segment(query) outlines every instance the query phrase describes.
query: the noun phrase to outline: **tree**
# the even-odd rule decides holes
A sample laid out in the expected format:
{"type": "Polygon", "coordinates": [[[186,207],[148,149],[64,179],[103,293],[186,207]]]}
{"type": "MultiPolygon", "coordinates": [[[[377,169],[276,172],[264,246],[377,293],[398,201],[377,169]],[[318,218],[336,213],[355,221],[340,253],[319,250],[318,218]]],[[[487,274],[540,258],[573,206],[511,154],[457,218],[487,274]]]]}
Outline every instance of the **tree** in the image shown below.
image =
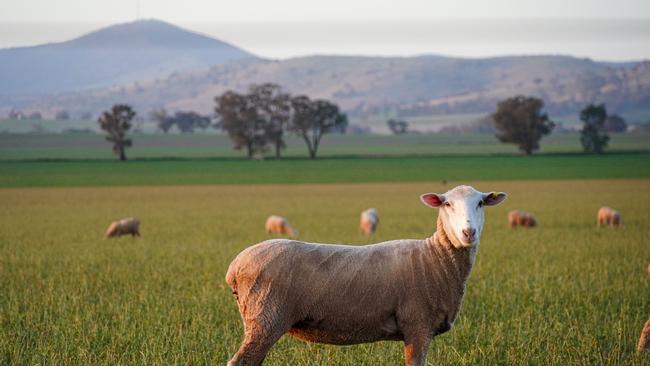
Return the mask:
{"type": "Polygon", "coordinates": [[[524,154],[529,155],[539,148],[539,142],[542,137],[549,134],[552,130],[555,124],[548,117],[546,113],[542,113],[543,104],[543,100],[533,97],[517,96],[497,103],[497,111],[491,115],[492,117],[496,131],[496,136],[501,142],[508,143],[515,143],[524,154]]]}
{"type": "Polygon", "coordinates": [[[234,144],[234,147],[237,151],[246,147],[248,159],[253,158],[256,153],[260,154],[264,152],[268,141],[267,130],[264,119],[260,118],[255,107],[248,96],[237,93],[233,91],[228,91],[214,99],[216,103],[215,111],[219,119],[218,126],[227,132],[234,144]]]}
{"type": "Polygon", "coordinates": [[[166,134],[173,126],[173,120],[168,116],[167,111],[163,108],[158,108],[160,109],[155,109],[150,112],[150,118],[156,122],[157,127],[161,130],[166,134]]]}
{"type": "Polygon", "coordinates": [[[193,133],[196,128],[204,129],[208,127],[211,123],[210,118],[191,111],[180,111],[175,113],[175,116],[171,119],[173,124],[175,124],[181,133],[193,133]]]}
{"type": "Polygon", "coordinates": [[[64,110],[60,111],[55,114],[55,119],[58,120],[69,120],[70,118],[70,116],[68,112],[64,110]]]}
{"type": "Polygon", "coordinates": [[[82,120],[91,120],[93,117],[91,112],[86,111],[86,112],[81,113],[80,118],[82,120]]]}
{"type": "Polygon", "coordinates": [[[41,120],[42,118],[42,116],[40,112],[36,111],[29,114],[28,118],[34,120],[41,120]]]}
{"type": "Polygon", "coordinates": [[[620,116],[616,114],[612,114],[607,116],[604,127],[605,131],[610,132],[625,132],[627,128],[627,124],[625,120],[620,116]]]}
{"type": "Polygon", "coordinates": [[[387,122],[388,127],[392,133],[396,135],[399,134],[404,134],[408,132],[408,122],[401,120],[389,119],[387,122]]]}
{"type": "Polygon", "coordinates": [[[132,146],[132,140],[126,137],[126,134],[131,127],[131,122],[136,114],[133,110],[132,107],[126,104],[115,104],[110,111],[104,111],[97,121],[99,124],[101,129],[107,132],[106,140],[113,143],[113,152],[117,155],[121,161],[126,161],[125,148],[132,146]]]}
{"type": "Polygon", "coordinates": [[[595,105],[591,103],[580,112],[580,119],[584,124],[583,128],[581,131],[581,141],[584,151],[588,153],[602,153],[607,146],[609,138],[605,130],[605,122],[607,118],[607,112],[604,104],[595,105]]]}
{"type": "Polygon", "coordinates": [[[279,160],[282,149],[287,148],[284,139],[284,131],[289,121],[291,109],[289,94],[283,92],[279,85],[271,83],[266,83],[259,85],[252,85],[249,90],[248,98],[256,110],[259,118],[263,119],[262,123],[266,126],[268,139],[275,145],[275,155],[279,160]]]}
{"type": "Polygon", "coordinates": [[[324,134],[336,131],[340,131],[344,132],[348,122],[345,114],[341,113],[338,106],[325,100],[318,100],[312,101],[306,96],[298,96],[291,99],[291,104],[293,112],[291,120],[290,129],[303,138],[308,148],[310,158],[315,159],[320,142],[324,134]]]}

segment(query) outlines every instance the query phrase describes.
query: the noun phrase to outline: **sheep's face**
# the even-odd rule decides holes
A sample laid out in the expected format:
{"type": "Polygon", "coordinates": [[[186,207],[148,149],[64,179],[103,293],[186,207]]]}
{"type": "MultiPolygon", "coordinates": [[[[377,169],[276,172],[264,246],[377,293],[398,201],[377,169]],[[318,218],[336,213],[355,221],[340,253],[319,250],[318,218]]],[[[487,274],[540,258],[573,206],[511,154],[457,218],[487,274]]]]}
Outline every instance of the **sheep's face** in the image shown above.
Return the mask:
{"type": "Polygon", "coordinates": [[[482,193],[469,186],[458,186],[443,194],[428,193],[421,196],[422,203],[430,207],[440,209],[440,215],[443,221],[444,227],[447,234],[455,236],[462,246],[470,246],[477,245],[482,231],[484,220],[484,207],[496,205],[500,203],[506,198],[506,194],[501,192],[496,192],[482,193]]]}

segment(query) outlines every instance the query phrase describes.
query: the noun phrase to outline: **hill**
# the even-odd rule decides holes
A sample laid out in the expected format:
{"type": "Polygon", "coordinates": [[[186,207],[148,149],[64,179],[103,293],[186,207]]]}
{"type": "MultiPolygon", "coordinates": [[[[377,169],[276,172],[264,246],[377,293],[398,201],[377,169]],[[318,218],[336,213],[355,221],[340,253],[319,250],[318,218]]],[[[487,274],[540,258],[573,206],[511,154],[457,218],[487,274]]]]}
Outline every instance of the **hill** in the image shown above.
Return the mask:
{"type": "Polygon", "coordinates": [[[403,117],[442,114],[473,113],[492,111],[497,101],[518,94],[534,95],[544,99],[549,112],[556,115],[576,114],[586,103],[605,102],[610,111],[650,117],[650,62],[641,62],[632,66],[599,63],[591,60],[562,56],[529,56],[467,59],[432,56],[400,58],[331,56],[311,56],[278,61],[255,59],[237,61],[170,75],[166,78],[145,81],[114,87],[48,97],[28,104],[31,108],[46,111],[61,108],[74,112],[84,109],[97,113],[117,101],[131,102],[141,113],[160,105],[172,110],[189,109],[211,114],[215,96],[229,89],[244,90],[252,83],[271,82],[279,83],[292,93],[302,93],[315,97],[332,99],[338,103],[352,116],[363,117],[382,115],[397,115],[403,117]]]}
{"type": "Polygon", "coordinates": [[[218,64],[234,60],[256,58],[252,54],[224,42],[182,29],[167,23],[155,20],[145,20],[110,26],[69,41],[30,47],[0,49],[0,98],[11,100],[24,95],[47,94],[85,90],[91,88],[97,88],[166,76],[174,72],[179,72],[218,64]]]}

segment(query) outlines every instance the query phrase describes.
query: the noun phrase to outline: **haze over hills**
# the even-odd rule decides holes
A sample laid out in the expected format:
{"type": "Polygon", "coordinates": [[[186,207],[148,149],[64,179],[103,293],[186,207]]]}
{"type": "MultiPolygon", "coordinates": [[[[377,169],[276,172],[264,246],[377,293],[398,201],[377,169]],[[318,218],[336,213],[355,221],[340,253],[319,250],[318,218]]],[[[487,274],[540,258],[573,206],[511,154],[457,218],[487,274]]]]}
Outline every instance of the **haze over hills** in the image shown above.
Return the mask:
{"type": "Polygon", "coordinates": [[[175,72],[210,66],[233,60],[256,58],[252,54],[221,41],[182,29],[168,23],[156,20],[145,20],[110,26],[69,41],[30,47],[0,49],[0,96],[10,96],[67,92],[109,86],[115,84],[166,76],[175,72]]]}
{"type": "MultiPolygon", "coordinates": [[[[519,94],[532,95],[543,98],[550,113],[557,115],[576,114],[586,103],[605,102],[609,110],[644,120],[650,117],[650,62],[604,63],[567,56],[513,56],[477,59],[457,58],[438,56],[399,57],[312,56],[278,60],[260,59],[236,48],[208,38],[190,33],[193,37],[203,37],[196,43],[207,47],[188,47],[194,51],[201,49],[215,58],[228,53],[234,61],[211,62],[209,57],[195,57],[183,63],[186,51],[186,33],[173,32],[176,28],[160,22],[148,21],[116,26],[72,41],[80,48],[102,50],[120,46],[120,39],[125,39],[133,27],[155,26],[151,33],[144,32],[124,50],[123,58],[139,52],[139,45],[154,44],[176,45],[165,49],[165,56],[156,56],[156,52],[147,53],[148,61],[167,71],[167,76],[153,76],[150,69],[135,62],[113,62],[122,68],[113,70],[114,75],[106,73],[103,80],[114,86],[40,96],[20,95],[0,96],[0,110],[17,107],[27,111],[39,111],[50,116],[62,108],[76,115],[86,112],[97,114],[117,102],[131,103],[143,116],[154,108],[164,107],[170,110],[193,110],[208,114],[212,113],[215,96],[229,89],[244,91],[252,83],[276,82],[292,93],[333,100],[352,116],[398,115],[403,117],[485,112],[492,111],[499,100],[519,94]],[[186,65],[185,71],[173,68],[168,60],[174,60],[174,65],[186,65]],[[219,44],[221,52],[212,51],[212,44],[219,44]]],[[[84,60],[77,68],[91,75],[96,66],[84,60]]],[[[73,80],[86,73],[69,69],[68,77],[73,80]]],[[[23,80],[23,89],[27,90],[40,81],[23,80]]],[[[42,78],[51,72],[39,69],[42,78]]],[[[5,66],[0,66],[0,74],[6,75],[5,66]]]]}

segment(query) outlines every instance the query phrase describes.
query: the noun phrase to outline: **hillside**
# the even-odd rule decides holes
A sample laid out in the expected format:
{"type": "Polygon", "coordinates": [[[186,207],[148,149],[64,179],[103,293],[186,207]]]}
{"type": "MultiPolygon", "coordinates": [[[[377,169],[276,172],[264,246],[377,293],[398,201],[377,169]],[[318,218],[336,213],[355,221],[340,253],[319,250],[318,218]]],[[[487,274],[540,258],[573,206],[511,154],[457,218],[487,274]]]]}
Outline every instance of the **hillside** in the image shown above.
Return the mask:
{"type": "Polygon", "coordinates": [[[88,110],[97,113],[118,101],[131,103],[140,111],[145,113],[157,106],[164,106],[170,110],[189,109],[211,114],[214,97],[228,89],[245,90],[249,84],[271,81],[281,84],[292,93],[303,93],[315,97],[332,99],[338,103],[352,116],[362,117],[392,113],[405,117],[436,114],[477,113],[493,110],[497,101],[518,94],[536,95],[545,99],[549,112],[558,115],[574,114],[588,102],[605,102],[610,110],[616,112],[633,112],[637,115],[650,115],[650,62],[619,66],[564,56],[529,56],[480,59],[464,59],[433,56],[397,58],[327,56],[315,56],[276,61],[254,59],[228,63],[171,75],[167,78],[144,81],[127,85],[48,97],[27,104],[31,109],[45,111],[66,109],[74,113],[88,110]]]}
{"type": "Polygon", "coordinates": [[[234,60],[256,58],[251,54],[224,42],[182,29],[167,23],[155,20],[145,20],[110,26],[69,41],[38,46],[4,49],[0,50],[0,99],[6,103],[26,95],[68,92],[102,87],[167,76],[172,73],[210,66],[234,60]]]}

